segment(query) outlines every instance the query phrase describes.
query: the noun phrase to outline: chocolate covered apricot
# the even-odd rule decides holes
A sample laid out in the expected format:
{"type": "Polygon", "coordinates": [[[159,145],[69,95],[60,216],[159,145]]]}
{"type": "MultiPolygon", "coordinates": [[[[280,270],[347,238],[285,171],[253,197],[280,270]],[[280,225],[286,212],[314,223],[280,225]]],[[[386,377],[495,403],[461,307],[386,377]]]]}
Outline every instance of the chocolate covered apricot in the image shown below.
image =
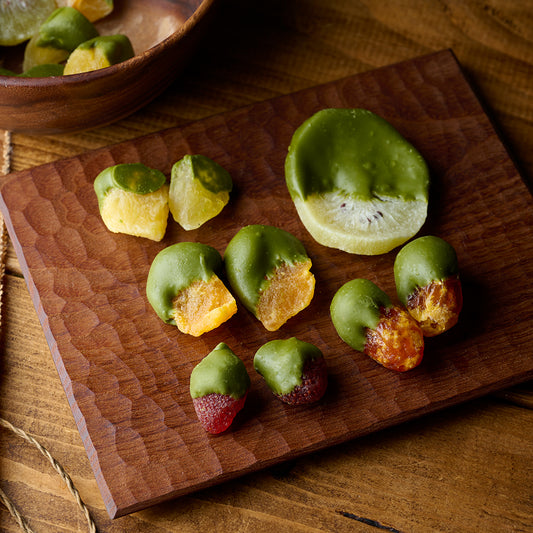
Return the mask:
{"type": "Polygon", "coordinates": [[[160,251],[153,260],[148,275],[146,291],[148,300],[159,317],[166,323],[176,325],[180,331],[195,336],[199,336],[216,328],[235,314],[237,310],[236,301],[217,274],[222,270],[222,259],[217,250],[204,244],[191,242],[182,242],[170,246],[160,251]]]}
{"type": "Polygon", "coordinates": [[[315,279],[310,270],[312,264],[302,243],[289,232],[272,226],[262,225],[252,225],[242,228],[232,239],[224,252],[224,260],[228,279],[234,292],[245,307],[257,317],[268,331],[276,331],[290,318],[297,314],[309,305],[314,294],[315,279]]]}

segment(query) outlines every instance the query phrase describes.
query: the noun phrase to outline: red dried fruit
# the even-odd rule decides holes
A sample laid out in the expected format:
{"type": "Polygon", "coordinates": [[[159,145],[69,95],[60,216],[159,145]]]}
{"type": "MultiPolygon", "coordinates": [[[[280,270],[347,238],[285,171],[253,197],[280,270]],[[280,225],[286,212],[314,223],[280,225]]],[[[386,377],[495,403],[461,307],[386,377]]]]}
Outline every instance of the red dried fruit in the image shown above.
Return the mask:
{"type": "Polygon", "coordinates": [[[283,395],[275,394],[279,399],[290,405],[299,405],[313,403],[321,399],[327,389],[328,379],[327,366],[325,358],[321,357],[317,359],[305,361],[302,376],[302,383],[298,385],[289,393],[283,395]]]}
{"type": "Polygon", "coordinates": [[[242,398],[236,399],[229,395],[225,395],[217,393],[211,393],[207,395],[193,399],[193,403],[198,419],[205,430],[213,434],[217,434],[222,432],[229,428],[238,412],[243,408],[246,398],[247,392],[242,398]]]}
{"type": "Polygon", "coordinates": [[[415,320],[404,310],[395,306],[380,308],[380,319],[375,329],[367,328],[366,333],[366,343],[364,347],[364,353],[386,368],[400,372],[409,370],[417,366],[423,360],[424,342],[422,330],[415,320]]]}

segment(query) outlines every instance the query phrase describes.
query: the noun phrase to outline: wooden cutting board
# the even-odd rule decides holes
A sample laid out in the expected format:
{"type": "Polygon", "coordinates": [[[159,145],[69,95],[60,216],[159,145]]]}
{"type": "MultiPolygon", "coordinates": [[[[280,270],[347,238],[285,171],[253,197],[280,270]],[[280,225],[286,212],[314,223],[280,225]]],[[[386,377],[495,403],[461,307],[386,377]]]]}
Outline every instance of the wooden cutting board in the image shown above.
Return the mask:
{"type": "Polygon", "coordinates": [[[2,181],[0,206],[107,509],[111,517],[118,516],[434,411],[533,377],[533,200],[451,51],[443,51],[168,130],[10,175],[2,181]],[[373,280],[396,300],[392,268],[397,250],[383,256],[361,257],[319,246],[301,225],[284,183],[284,161],[292,134],[303,120],[325,107],[365,107],[383,116],[417,147],[428,161],[432,176],[429,217],[420,234],[436,234],[448,240],[458,251],[465,301],[460,323],[450,332],[427,341],[423,364],[404,375],[389,371],[342,343],[328,318],[332,295],[343,283],[358,276],[373,280]],[[283,227],[302,240],[312,260],[318,289],[310,306],[275,333],[269,333],[242,307],[229,322],[197,339],[159,321],[145,298],[146,277],[152,260],[160,249],[178,241],[199,241],[223,250],[241,226],[258,223],[283,227]],[[92,181],[108,165],[139,161],[169,174],[172,164],[187,153],[203,153],[229,169],[236,187],[223,213],[196,231],[186,232],[170,219],[165,239],[159,243],[107,231],[100,218],[92,181]],[[253,354],[265,341],[293,336],[318,345],[328,361],[330,385],[324,400],[311,407],[288,407],[273,397],[252,367],[253,354]],[[207,435],[197,421],[188,390],[190,372],[196,363],[223,340],[245,361],[253,383],[247,402],[230,431],[218,436],[207,435]]]}

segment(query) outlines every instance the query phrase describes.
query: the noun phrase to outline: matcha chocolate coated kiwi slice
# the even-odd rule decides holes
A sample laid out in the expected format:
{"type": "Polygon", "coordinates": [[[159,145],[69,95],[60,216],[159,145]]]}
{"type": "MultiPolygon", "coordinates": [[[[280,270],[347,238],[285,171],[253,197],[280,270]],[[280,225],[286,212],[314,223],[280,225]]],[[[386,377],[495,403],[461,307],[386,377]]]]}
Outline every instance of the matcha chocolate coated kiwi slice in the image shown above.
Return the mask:
{"type": "Polygon", "coordinates": [[[246,308],[256,316],[270,332],[277,330],[290,318],[308,306],[314,294],[315,279],[310,271],[311,262],[302,243],[295,237],[286,231],[272,226],[260,225],[251,225],[243,228],[232,238],[225,251],[224,260],[228,279],[235,293],[246,308]]]}
{"type": "Polygon", "coordinates": [[[372,112],[362,109],[324,109],[306,120],[295,132],[291,142],[285,164],[286,183],[300,218],[315,240],[321,244],[356,254],[373,255],[384,253],[403,243],[418,232],[427,217],[429,177],[428,168],[423,158],[411,144],[387,121],[372,112]]]}
{"type": "Polygon", "coordinates": [[[198,336],[217,327],[237,312],[236,301],[217,275],[222,268],[222,259],[218,251],[208,245],[192,242],[182,242],[170,246],[159,252],[153,261],[148,275],[146,291],[148,300],[158,315],[164,322],[175,325],[184,333],[198,336]]]}

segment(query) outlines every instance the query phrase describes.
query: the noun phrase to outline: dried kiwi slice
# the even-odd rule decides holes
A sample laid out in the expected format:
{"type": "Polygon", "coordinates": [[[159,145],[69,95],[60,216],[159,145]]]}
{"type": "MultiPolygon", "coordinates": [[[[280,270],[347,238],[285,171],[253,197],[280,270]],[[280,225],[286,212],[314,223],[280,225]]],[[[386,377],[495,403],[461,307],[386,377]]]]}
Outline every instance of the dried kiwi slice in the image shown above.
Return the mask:
{"type": "Polygon", "coordinates": [[[317,113],[303,123],[296,131],[291,142],[285,165],[286,183],[301,220],[316,241],[324,245],[357,254],[372,255],[384,253],[403,243],[418,232],[427,217],[429,178],[428,168],[422,156],[392,125],[374,113],[363,109],[325,109],[317,113]]]}
{"type": "Polygon", "coordinates": [[[56,6],[55,0],[28,0],[24,1],[4,1],[0,2],[0,46],[11,46],[16,45],[27,40],[36,34],[41,24],[54,10],[56,6]]]}

